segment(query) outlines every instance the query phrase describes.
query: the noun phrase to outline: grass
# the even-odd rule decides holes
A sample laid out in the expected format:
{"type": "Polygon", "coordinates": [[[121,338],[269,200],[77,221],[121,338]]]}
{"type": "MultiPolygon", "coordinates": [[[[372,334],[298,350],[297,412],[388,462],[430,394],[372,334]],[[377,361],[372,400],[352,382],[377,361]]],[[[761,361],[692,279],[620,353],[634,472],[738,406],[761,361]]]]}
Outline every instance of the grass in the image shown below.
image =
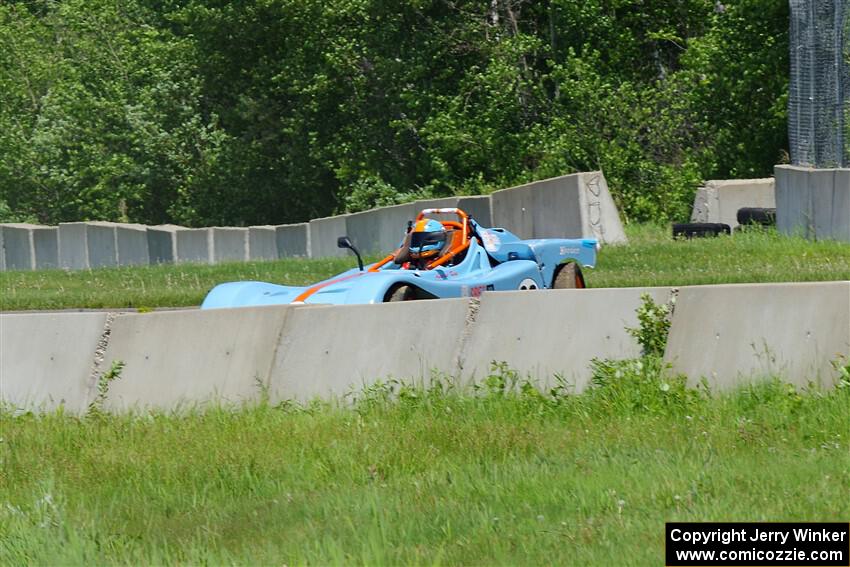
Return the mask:
{"type": "Polygon", "coordinates": [[[234,410],[211,408],[180,414],[145,413],[119,416],[19,415],[0,412],[0,564],[494,564],[663,564],[664,521],[843,521],[850,517],[850,383],[829,392],[797,392],[775,380],[722,395],[687,389],[678,381],[643,371],[633,364],[597,368],[596,386],[582,395],[541,394],[506,379],[503,368],[476,390],[456,390],[441,382],[427,390],[377,384],[346,405],[318,402],[307,407],[262,405],[234,410]]]}
{"type": "MultiPolygon", "coordinates": [[[[601,250],[597,269],[585,271],[590,287],[673,286],[721,283],[850,280],[850,244],[829,241],[816,242],[782,236],[774,231],[752,231],[739,233],[732,237],[673,241],[666,226],[632,225],[626,229],[631,243],[625,246],[607,246],[601,250]]],[[[175,265],[65,272],[60,270],[0,273],[0,310],[87,308],[149,308],[199,305],[208,290],[218,283],[239,280],[259,280],[291,285],[306,285],[329,277],[354,266],[353,258],[315,260],[287,260],[216,265],[175,265]]]]}

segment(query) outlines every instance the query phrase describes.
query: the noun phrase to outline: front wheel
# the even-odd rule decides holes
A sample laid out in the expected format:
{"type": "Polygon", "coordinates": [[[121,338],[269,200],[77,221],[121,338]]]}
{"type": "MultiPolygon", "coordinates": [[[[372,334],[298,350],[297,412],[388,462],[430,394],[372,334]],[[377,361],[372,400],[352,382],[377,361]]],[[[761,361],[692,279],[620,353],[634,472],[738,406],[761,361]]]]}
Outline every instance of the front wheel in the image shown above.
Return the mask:
{"type": "Polygon", "coordinates": [[[570,262],[559,267],[553,279],[552,289],[581,289],[586,287],[585,282],[580,268],[575,262],[570,262]]]}

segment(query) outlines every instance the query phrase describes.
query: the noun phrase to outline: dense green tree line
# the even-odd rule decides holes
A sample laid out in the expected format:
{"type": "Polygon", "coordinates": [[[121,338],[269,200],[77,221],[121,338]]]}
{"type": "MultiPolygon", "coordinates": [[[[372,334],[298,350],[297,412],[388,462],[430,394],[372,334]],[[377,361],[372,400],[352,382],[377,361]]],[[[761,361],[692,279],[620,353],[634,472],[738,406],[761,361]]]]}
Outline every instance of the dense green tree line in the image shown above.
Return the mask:
{"type": "Polygon", "coordinates": [[[194,225],[281,223],[428,196],[480,193],[530,180],[582,170],[603,168],[625,217],[638,220],[686,217],[694,190],[702,178],[768,176],[787,148],[788,7],[785,0],[548,0],[244,0],[29,0],[0,3],[0,220],[30,219],[42,222],[95,219],[194,225]]]}

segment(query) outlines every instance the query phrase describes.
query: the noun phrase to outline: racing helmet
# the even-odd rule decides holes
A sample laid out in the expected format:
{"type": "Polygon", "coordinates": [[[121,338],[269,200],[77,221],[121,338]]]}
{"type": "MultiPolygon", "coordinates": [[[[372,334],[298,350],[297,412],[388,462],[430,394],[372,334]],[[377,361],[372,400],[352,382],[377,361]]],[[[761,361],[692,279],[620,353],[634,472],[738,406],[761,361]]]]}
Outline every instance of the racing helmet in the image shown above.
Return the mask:
{"type": "Polygon", "coordinates": [[[420,219],[414,226],[411,231],[411,237],[409,250],[410,256],[414,260],[435,258],[443,248],[446,242],[447,236],[447,232],[441,223],[432,219],[420,219]]]}

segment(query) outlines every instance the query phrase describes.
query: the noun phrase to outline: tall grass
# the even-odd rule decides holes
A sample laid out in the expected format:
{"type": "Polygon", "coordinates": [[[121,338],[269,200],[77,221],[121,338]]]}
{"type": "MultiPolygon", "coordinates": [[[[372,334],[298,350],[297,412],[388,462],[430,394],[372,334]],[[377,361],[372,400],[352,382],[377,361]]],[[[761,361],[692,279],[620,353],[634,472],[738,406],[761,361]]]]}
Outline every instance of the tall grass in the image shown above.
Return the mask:
{"type": "MultiPolygon", "coordinates": [[[[585,273],[589,287],[674,286],[702,284],[752,282],[848,280],[850,276],[850,244],[829,241],[816,242],[782,236],[774,231],[753,230],[740,232],[731,237],[673,241],[668,228],[649,225],[628,226],[629,245],[602,247],[596,268],[585,273]]],[[[65,272],[60,270],[0,273],[0,310],[83,308],[149,308],[199,305],[212,286],[226,281],[257,280],[290,285],[306,285],[329,277],[354,266],[354,260],[348,258],[237,263],[210,266],[174,265],[65,272]]]]}
{"type": "Polygon", "coordinates": [[[475,389],[459,388],[439,379],[425,389],[392,382],[377,384],[341,403],[197,409],[179,414],[147,413],[85,417],[0,413],[0,563],[9,564],[432,564],[662,564],[664,521],[846,520],[850,515],[850,382],[830,392],[799,392],[775,380],[722,394],[688,389],[651,357],[637,361],[596,363],[593,387],[582,395],[567,395],[558,388],[541,393],[502,365],[475,389]]]}

